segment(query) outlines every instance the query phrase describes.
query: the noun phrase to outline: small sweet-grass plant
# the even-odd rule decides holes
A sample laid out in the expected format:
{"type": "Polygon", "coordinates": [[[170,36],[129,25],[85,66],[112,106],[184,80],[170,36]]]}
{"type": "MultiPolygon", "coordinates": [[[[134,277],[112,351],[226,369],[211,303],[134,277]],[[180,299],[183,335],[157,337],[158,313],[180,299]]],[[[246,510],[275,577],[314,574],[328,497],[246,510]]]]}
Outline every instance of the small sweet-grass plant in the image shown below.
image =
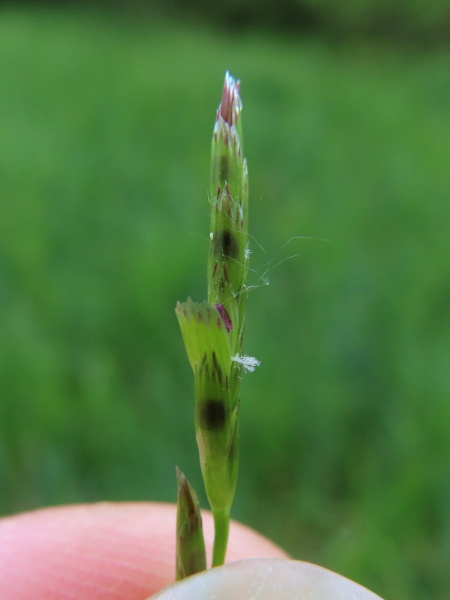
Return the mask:
{"type": "MultiPolygon", "coordinates": [[[[260,363],[255,359],[242,354],[247,291],[246,284],[250,251],[248,243],[248,178],[247,163],[243,155],[241,120],[242,105],[239,93],[239,82],[226,73],[222,98],[218,111],[213,132],[209,200],[211,207],[210,241],[207,268],[208,290],[207,300],[199,304],[190,299],[177,305],[176,312],[189,361],[194,373],[195,403],[195,427],[201,467],[206,493],[213,513],[215,531],[212,566],[224,564],[229,532],[230,511],[235,493],[238,468],[239,406],[241,377],[244,370],[252,371],[260,363]]],[[[178,470],[178,499],[176,577],[180,579],[207,568],[201,518],[197,496],[183,474],[178,470]]]]}

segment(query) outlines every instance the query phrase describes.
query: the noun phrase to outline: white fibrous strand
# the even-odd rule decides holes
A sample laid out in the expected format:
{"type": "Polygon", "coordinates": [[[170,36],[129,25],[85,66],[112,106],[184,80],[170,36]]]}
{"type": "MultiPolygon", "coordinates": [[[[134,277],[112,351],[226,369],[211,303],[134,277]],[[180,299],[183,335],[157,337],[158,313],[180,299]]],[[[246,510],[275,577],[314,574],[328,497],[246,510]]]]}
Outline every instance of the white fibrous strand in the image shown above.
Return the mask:
{"type": "Polygon", "coordinates": [[[245,370],[249,372],[253,372],[256,367],[260,365],[260,361],[253,357],[249,356],[243,356],[238,354],[232,357],[232,361],[237,363],[244,367],[245,370]]]}

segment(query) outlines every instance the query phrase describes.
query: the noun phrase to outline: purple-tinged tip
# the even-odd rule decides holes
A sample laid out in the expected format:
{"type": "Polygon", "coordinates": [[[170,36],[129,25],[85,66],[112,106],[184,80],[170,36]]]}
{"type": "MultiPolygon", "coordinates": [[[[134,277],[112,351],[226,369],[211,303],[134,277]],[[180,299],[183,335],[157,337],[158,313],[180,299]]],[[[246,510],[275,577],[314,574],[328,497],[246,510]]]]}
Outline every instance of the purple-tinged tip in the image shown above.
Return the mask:
{"type": "Polygon", "coordinates": [[[230,126],[236,125],[242,106],[239,93],[240,89],[240,81],[233,78],[227,70],[225,77],[223,92],[221,103],[217,112],[217,119],[221,118],[230,126]]]}
{"type": "Polygon", "coordinates": [[[233,328],[233,325],[228,313],[224,306],[221,304],[215,304],[215,307],[218,311],[228,332],[233,328]]]}

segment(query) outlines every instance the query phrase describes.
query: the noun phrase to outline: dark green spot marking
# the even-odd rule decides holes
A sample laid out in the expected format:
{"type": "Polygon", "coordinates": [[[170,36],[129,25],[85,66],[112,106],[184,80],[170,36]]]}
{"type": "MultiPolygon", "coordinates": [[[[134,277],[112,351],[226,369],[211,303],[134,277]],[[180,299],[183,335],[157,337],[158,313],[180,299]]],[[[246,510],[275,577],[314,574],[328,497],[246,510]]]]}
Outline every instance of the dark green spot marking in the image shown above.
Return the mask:
{"type": "Polygon", "coordinates": [[[236,238],[232,230],[225,230],[220,232],[215,235],[216,251],[219,255],[223,255],[236,260],[238,253],[238,246],[236,238]]]}
{"type": "Polygon", "coordinates": [[[227,415],[223,401],[211,399],[203,402],[199,408],[199,418],[201,429],[209,431],[217,431],[221,429],[225,426],[227,415]]]}

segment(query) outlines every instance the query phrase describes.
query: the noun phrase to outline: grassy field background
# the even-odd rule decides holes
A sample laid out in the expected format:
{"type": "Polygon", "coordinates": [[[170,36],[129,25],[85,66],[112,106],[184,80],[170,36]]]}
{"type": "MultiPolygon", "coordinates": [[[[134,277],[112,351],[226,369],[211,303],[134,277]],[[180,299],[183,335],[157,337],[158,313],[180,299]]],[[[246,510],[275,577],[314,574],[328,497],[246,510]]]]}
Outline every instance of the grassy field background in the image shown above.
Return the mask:
{"type": "Polygon", "coordinates": [[[286,547],[295,557],[317,562],[361,582],[388,600],[445,600],[449,591],[450,521],[450,109],[449,49],[422,51],[385,47],[381,43],[334,45],[322,40],[251,32],[229,35],[190,24],[151,20],[136,22],[66,11],[3,11],[0,15],[0,505],[3,515],[52,504],[108,500],[175,500],[175,464],[187,473],[206,507],[194,439],[192,378],[173,311],[177,300],[204,298],[209,219],[207,198],[210,137],[226,68],[242,80],[245,144],[250,173],[253,289],[248,304],[246,352],[261,359],[261,367],[244,381],[241,406],[241,466],[234,515],[286,547]]]}

